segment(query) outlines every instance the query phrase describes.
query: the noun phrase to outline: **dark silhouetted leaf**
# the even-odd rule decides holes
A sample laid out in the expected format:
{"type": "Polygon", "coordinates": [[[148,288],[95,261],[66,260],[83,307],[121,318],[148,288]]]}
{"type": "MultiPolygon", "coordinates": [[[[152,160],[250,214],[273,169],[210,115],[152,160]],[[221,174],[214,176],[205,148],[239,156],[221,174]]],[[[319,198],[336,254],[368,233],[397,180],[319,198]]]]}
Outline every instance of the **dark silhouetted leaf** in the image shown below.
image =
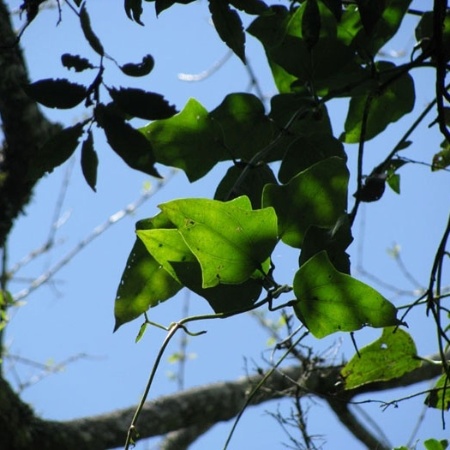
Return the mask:
{"type": "Polygon", "coordinates": [[[111,147],[130,167],[156,177],[161,177],[154,166],[155,160],[152,147],[150,143],[142,133],[132,127],[105,105],[99,104],[96,108],[95,113],[95,117],[99,126],[103,128],[108,142],[111,147]]]}
{"type": "MultiPolygon", "coordinates": [[[[180,4],[188,4],[196,0],[155,0],[155,8],[156,14],[158,15],[163,11],[169,8],[175,4],[177,3],[180,4]]],[[[154,1],[154,0],[145,0],[148,1],[154,1]]]]}
{"type": "Polygon", "coordinates": [[[361,19],[361,21],[368,36],[370,36],[375,28],[376,25],[382,16],[383,12],[386,7],[386,0],[379,0],[375,1],[369,0],[355,0],[358,7],[361,19]]]}
{"type": "Polygon", "coordinates": [[[147,92],[140,89],[130,88],[122,88],[118,89],[112,88],[108,90],[113,100],[123,112],[135,117],[150,120],[166,119],[172,116],[178,112],[175,107],[167,102],[162,95],[155,93],[147,92]]]}
{"type": "Polygon", "coordinates": [[[85,70],[94,68],[94,66],[90,63],[88,59],[80,57],[79,55],[74,55],[66,53],[61,56],[61,61],[63,66],[69,69],[73,68],[77,72],[81,72],[85,70]]]}
{"type": "Polygon", "coordinates": [[[143,59],[141,63],[133,64],[135,63],[128,63],[120,66],[121,71],[125,74],[129,76],[137,77],[141,77],[149,74],[152,70],[154,66],[154,58],[150,55],[146,55],[143,59]]]}
{"type": "Polygon", "coordinates": [[[231,9],[227,1],[223,0],[209,0],[209,7],[214,25],[219,36],[234,53],[245,63],[245,35],[241,20],[237,12],[231,9]]]}
{"type": "Polygon", "coordinates": [[[338,220],[333,228],[323,228],[315,226],[310,226],[306,232],[303,242],[302,249],[299,260],[300,267],[316,254],[324,250],[327,252],[328,257],[335,268],[340,272],[350,274],[350,260],[349,255],[345,251],[353,240],[349,220],[347,214],[343,214],[338,220]]]}
{"type": "Polygon", "coordinates": [[[79,123],[71,127],[66,128],[61,131],[48,140],[38,151],[38,156],[35,161],[31,170],[32,177],[41,177],[45,172],[49,172],[69,159],[76,149],[78,145],[79,138],[81,137],[85,123],[79,123]]]}
{"type": "Polygon", "coordinates": [[[125,0],[124,5],[125,10],[127,15],[130,20],[134,20],[136,22],[141,25],[144,25],[140,18],[143,11],[142,4],[142,0],[125,0]]]}
{"type": "Polygon", "coordinates": [[[450,144],[445,140],[444,140],[441,145],[441,151],[437,153],[433,156],[432,165],[432,170],[435,171],[444,169],[450,166],[450,144]]]}
{"type": "Polygon", "coordinates": [[[365,179],[360,191],[355,193],[353,196],[363,202],[371,202],[378,201],[382,196],[384,194],[387,175],[383,173],[381,174],[376,173],[370,175],[365,179]]]}
{"type": "Polygon", "coordinates": [[[87,138],[83,142],[81,150],[81,164],[82,172],[87,183],[95,192],[96,190],[97,175],[98,159],[97,153],[95,151],[93,143],[93,138],[91,130],[89,130],[87,138]]]}
{"type": "Polygon", "coordinates": [[[325,159],[336,156],[346,161],[346,155],[342,143],[330,134],[326,133],[316,133],[309,135],[301,135],[297,137],[292,137],[291,142],[286,145],[287,149],[286,153],[283,157],[278,176],[280,181],[285,183],[300,172],[325,159]]]}
{"type": "MultiPolygon", "coordinates": [[[[386,86],[382,91],[363,95],[354,96],[351,100],[345,124],[345,131],[340,138],[347,143],[358,143],[361,138],[361,132],[363,125],[365,107],[369,95],[372,96],[366,124],[364,139],[368,141],[386,129],[388,125],[398,120],[406,114],[412,111],[415,101],[415,95],[414,82],[410,74],[405,74],[386,86]]],[[[382,75],[383,71],[391,71],[396,65],[386,62],[378,62],[377,65],[380,70],[382,80],[387,77],[382,75]]]]}
{"type": "Polygon", "coordinates": [[[365,326],[377,328],[400,325],[400,321],[396,317],[397,309],[376,290],[346,274],[338,272],[331,263],[326,252],[322,251],[311,258],[297,272],[294,279],[294,291],[298,301],[294,307],[296,315],[315,337],[321,338],[338,331],[348,332],[357,330],[365,326]]]}
{"type": "Polygon", "coordinates": [[[83,33],[86,39],[93,50],[101,56],[105,55],[104,54],[104,49],[102,44],[91,28],[90,19],[84,3],[80,10],[80,22],[83,33]]]}
{"type": "Polygon", "coordinates": [[[307,47],[311,50],[317,43],[319,39],[321,26],[321,19],[318,5],[316,0],[306,0],[306,1],[302,18],[302,26],[301,26],[303,38],[305,40],[307,47]]]}
{"type": "Polygon", "coordinates": [[[442,411],[446,411],[450,409],[450,382],[449,378],[447,374],[443,374],[438,380],[434,386],[430,391],[429,395],[426,397],[425,404],[430,407],[435,408],[442,411]]]}
{"type": "Polygon", "coordinates": [[[252,15],[258,15],[263,13],[268,10],[268,7],[263,0],[229,0],[229,3],[238,9],[252,15]]]}
{"type": "Polygon", "coordinates": [[[28,85],[24,87],[25,92],[34,100],[43,105],[52,108],[65,109],[69,109],[76,106],[84,100],[87,95],[87,88],[78,84],[72,83],[65,79],[43,79],[28,85]]]}
{"type": "Polygon", "coordinates": [[[234,93],[226,96],[222,103],[210,113],[210,117],[218,122],[223,137],[223,141],[227,150],[226,159],[241,159],[248,161],[260,150],[271,142],[273,135],[273,128],[272,123],[265,113],[264,107],[260,100],[254,95],[245,93],[234,93]]]}
{"type": "Polygon", "coordinates": [[[240,163],[229,168],[226,174],[219,184],[215,193],[214,198],[218,200],[227,201],[240,196],[245,195],[250,199],[253,209],[257,209],[261,208],[262,200],[262,193],[265,185],[270,183],[274,184],[278,183],[270,167],[266,164],[259,164],[255,166],[249,167],[244,179],[237,186],[236,183],[246,167],[246,163],[240,163]]]}
{"type": "Polygon", "coordinates": [[[333,227],[341,215],[346,212],[347,205],[348,185],[349,172],[344,161],[336,156],[322,161],[301,172],[293,178],[285,185],[281,186],[269,184],[264,188],[263,197],[263,207],[273,206],[278,216],[278,233],[284,243],[301,249],[304,236],[310,226],[333,227]]]}

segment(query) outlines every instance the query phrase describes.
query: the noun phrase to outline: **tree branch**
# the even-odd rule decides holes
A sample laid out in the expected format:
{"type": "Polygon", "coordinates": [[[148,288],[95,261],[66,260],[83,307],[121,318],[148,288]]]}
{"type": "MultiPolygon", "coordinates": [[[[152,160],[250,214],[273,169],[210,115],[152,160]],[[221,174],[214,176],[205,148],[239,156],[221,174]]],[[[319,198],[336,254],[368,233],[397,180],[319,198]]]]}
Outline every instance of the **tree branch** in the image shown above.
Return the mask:
{"type": "Polygon", "coordinates": [[[15,45],[16,37],[6,5],[0,0],[0,114],[4,138],[0,151],[0,246],[2,248],[12,227],[14,219],[21,213],[24,207],[30,200],[33,188],[39,178],[30,176],[30,169],[36,160],[39,147],[53,134],[61,127],[48,121],[39,110],[35,102],[28,97],[23,90],[23,86],[29,82],[22,52],[19,45],[15,45]]]}
{"type": "MultiPolygon", "coordinates": [[[[63,422],[45,421],[34,416],[29,407],[21,402],[19,398],[4,381],[0,380],[5,386],[0,386],[0,429],[6,430],[0,434],[0,448],[20,450],[35,448],[50,450],[64,448],[68,450],[95,450],[119,447],[124,444],[128,427],[134,413],[134,407],[116,411],[112,413],[63,422]],[[15,422],[15,426],[11,427],[11,420],[15,422]],[[10,429],[11,435],[5,434],[10,429]]],[[[162,397],[146,403],[137,424],[137,431],[141,439],[163,435],[180,430],[178,436],[185,434],[187,428],[193,427],[197,437],[203,432],[197,428],[204,423],[209,427],[216,423],[229,420],[239,413],[253,387],[260,381],[263,375],[259,374],[231,382],[223,382],[200,387],[162,397]]],[[[340,366],[320,367],[305,370],[302,366],[291,366],[274,373],[263,387],[253,399],[251,404],[256,405],[272,400],[297,395],[316,395],[341,406],[345,406],[356,395],[410,385],[437,377],[443,372],[439,365],[424,362],[422,366],[398,379],[385,382],[368,384],[352,391],[339,392],[335,386],[340,377],[340,366]]],[[[429,359],[439,360],[439,355],[435,355],[429,359]]]]}

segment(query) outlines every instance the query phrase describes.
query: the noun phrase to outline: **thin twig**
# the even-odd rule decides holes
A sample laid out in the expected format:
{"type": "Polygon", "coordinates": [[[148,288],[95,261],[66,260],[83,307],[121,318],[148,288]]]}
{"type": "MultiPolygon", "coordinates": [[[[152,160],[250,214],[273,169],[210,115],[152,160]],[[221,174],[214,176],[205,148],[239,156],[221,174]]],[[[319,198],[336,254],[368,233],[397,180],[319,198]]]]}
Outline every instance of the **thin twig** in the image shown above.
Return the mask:
{"type": "Polygon", "coordinates": [[[167,177],[159,181],[155,190],[149,190],[144,192],[137,200],[110,216],[107,221],[97,227],[87,236],[82,240],[58,262],[48,270],[35,279],[30,285],[30,286],[14,295],[13,297],[15,301],[22,300],[48,281],[77,255],[81,251],[95,239],[101,235],[111,227],[124,218],[132,214],[145,202],[150,198],[170,180],[175,172],[176,171],[171,171],[167,177]]]}

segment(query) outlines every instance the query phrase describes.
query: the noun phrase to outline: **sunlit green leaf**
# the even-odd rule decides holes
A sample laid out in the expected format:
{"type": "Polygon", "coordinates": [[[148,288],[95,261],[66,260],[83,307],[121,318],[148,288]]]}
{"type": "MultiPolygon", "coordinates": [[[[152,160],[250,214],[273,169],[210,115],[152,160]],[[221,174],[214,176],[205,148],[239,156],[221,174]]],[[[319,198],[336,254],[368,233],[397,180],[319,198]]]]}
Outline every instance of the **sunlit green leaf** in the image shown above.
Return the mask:
{"type": "Polygon", "coordinates": [[[367,346],[359,350],[359,354],[356,354],[344,367],[341,372],[345,382],[345,388],[348,390],[353,389],[365,384],[382,381],[386,381],[398,378],[411,371],[421,366],[421,362],[417,357],[417,352],[415,344],[411,336],[404,330],[394,327],[389,327],[384,329],[381,337],[367,346]]]}
{"type": "MultiPolygon", "coordinates": [[[[378,0],[375,2],[368,0],[360,0],[359,3],[364,5],[364,12],[361,10],[362,22],[364,28],[360,30],[356,37],[355,42],[359,49],[360,53],[366,52],[369,59],[376,55],[379,50],[396,34],[412,0],[378,0]]],[[[359,13],[359,10],[354,10],[355,13],[359,13]]]]}
{"type": "Polygon", "coordinates": [[[322,251],[314,256],[301,266],[294,279],[294,291],[298,301],[294,307],[296,315],[315,337],[320,338],[339,331],[354,331],[366,326],[378,328],[397,325],[401,324],[396,317],[396,308],[380,294],[369,286],[345,274],[338,272],[331,263],[326,252],[322,251]]]}
{"type": "Polygon", "coordinates": [[[286,184],[281,186],[273,185],[266,185],[263,194],[263,206],[273,206],[278,216],[278,225],[279,235],[286,244],[295,247],[301,247],[305,233],[309,227],[313,225],[321,227],[333,227],[340,216],[346,211],[348,182],[349,173],[345,163],[341,158],[333,157],[320,162],[301,172],[286,184]]]}
{"type": "MultiPolygon", "coordinates": [[[[371,139],[386,129],[388,125],[398,120],[406,114],[412,111],[415,101],[415,96],[414,83],[412,78],[409,74],[405,74],[386,86],[380,91],[375,91],[369,94],[352,97],[349,108],[345,124],[345,132],[340,138],[347,143],[359,143],[364,122],[365,120],[365,133],[363,137],[366,141],[371,139]],[[369,111],[365,114],[366,105],[368,101],[369,111]]],[[[392,63],[380,62],[377,67],[382,71],[391,70],[395,67],[392,63]]]]}
{"type": "Polygon", "coordinates": [[[245,35],[241,20],[237,12],[231,9],[227,1],[223,0],[209,0],[209,8],[212,15],[212,19],[217,32],[220,37],[233,52],[245,63],[245,35]]]}
{"type": "Polygon", "coordinates": [[[424,447],[428,450],[445,450],[447,449],[449,445],[449,441],[446,439],[441,440],[433,439],[429,439],[424,441],[424,447]]]}
{"type": "Polygon", "coordinates": [[[87,90],[84,86],[70,82],[65,79],[43,79],[33,83],[32,83],[24,87],[25,92],[34,100],[43,105],[51,108],[68,109],[76,106],[86,98],[87,94],[87,90]]]}
{"type": "Polygon", "coordinates": [[[277,241],[276,215],[272,207],[253,211],[239,207],[233,202],[222,202],[204,199],[185,199],[172,201],[159,206],[162,211],[166,214],[182,235],[184,240],[201,265],[203,281],[202,287],[206,288],[215,286],[220,283],[231,284],[238,284],[247,280],[258,269],[271,253],[277,241]]]}
{"type": "Polygon", "coordinates": [[[449,377],[444,373],[438,380],[426,398],[425,404],[430,407],[441,410],[446,411],[450,409],[450,382],[449,377]]]}
{"type": "Polygon", "coordinates": [[[127,261],[117,292],[114,311],[116,321],[114,331],[116,331],[121,325],[138,317],[150,308],[171,297],[182,287],[155,259],[148,251],[140,239],[136,239],[127,261]]]}
{"type": "Polygon", "coordinates": [[[182,169],[190,181],[196,181],[210,171],[215,164],[224,158],[224,147],[221,141],[222,137],[220,129],[217,124],[209,115],[205,108],[195,100],[191,99],[180,113],[169,119],[154,122],[141,129],[146,137],[151,142],[157,162],[182,169]]]}

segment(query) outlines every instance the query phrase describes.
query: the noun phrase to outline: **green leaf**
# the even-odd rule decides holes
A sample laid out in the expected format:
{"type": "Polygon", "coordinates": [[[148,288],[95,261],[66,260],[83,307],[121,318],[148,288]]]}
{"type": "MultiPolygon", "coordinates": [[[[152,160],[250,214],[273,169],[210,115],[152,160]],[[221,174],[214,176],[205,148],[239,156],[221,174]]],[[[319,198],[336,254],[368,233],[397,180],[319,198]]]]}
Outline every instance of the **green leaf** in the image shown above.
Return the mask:
{"type": "Polygon", "coordinates": [[[380,19],[386,7],[387,0],[379,0],[375,1],[367,0],[356,0],[357,5],[360,13],[362,23],[367,34],[370,36],[375,28],[376,24],[380,19]]]}
{"type": "Polygon", "coordinates": [[[433,156],[432,165],[431,167],[432,171],[435,171],[444,169],[450,166],[450,145],[447,140],[444,140],[441,144],[441,151],[437,153],[433,156]]]}
{"type": "Polygon", "coordinates": [[[272,123],[265,113],[264,106],[258,98],[252,94],[240,93],[228,94],[221,104],[210,113],[210,117],[217,122],[221,132],[223,141],[227,150],[226,159],[242,159],[249,161],[257,152],[270,143],[273,135],[273,130],[272,123]]]}
{"type": "Polygon", "coordinates": [[[78,146],[78,142],[83,132],[84,123],[79,123],[71,127],[66,128],[56,134],[47,141],[38,151],[38,156],[35,160],[31,169],[31,178],[39,178],[46,172],[52,172],[54,168],[55,168],[62,164],[72,156],[78,146]]]}
{"type": "Polygon", "coordinates": [[[449,440],[445,439],[439,441],[435,439],[429,439],[424,441],[424,447],[428,450],[445,450],[447,449],[449,445],[449,440]]]}
{"type": "MultiPolygon", "coordinates": [[[[115,319],[115,331],[123,324],[133,320],[145,312],[150,308],[175,295],[182,287],[155,259],[148,251],[140,239],[136,239],[127,261],[117,292],[114,309],[115,319]]],[[[137,230],[138,236],[141,231],[137,230]]]]}
{"type": "MultiPolygon", "coordinates": [[[[161,213],[150,221],[155,228],[150,230],[147,224],[144,229],[137,232],[148,251],[173,278],[197,294],[205,298],[216,313],[226,313],[251,307],[258,298],[262,289],[261,284],[256,280],[251,278],[239,285],[227,285],[221,284],[206,289],[202,288],[202,271],[199,263],[185,242],[178,229],[171,229],[166,227],[173,227],[165,214],[161,213]]],[[[247,201],[238,200],[232,204],[249,209],[247,201]]]]}
{"type": "Polygon", "coordinates": [[[123,65],[119,67],[123,73],[129,76],[136,77],[141,77],[149,74],[153,70],[154,64],[154,60],[151,55],[147,55],[143,57],[143,58],[141,63],[128,63],[123,65]]]}
{"type": "Polygon", "coordinates": [[[262,290],[262,284],[257,280],[250,278],[240,284],[219,284],[213,287],[202,288],[202,273],[200,264],[196,261],[183,263],[175,262],[171,262],[177,276],[182,282],[187,287],[201,297],[205,298],[215,313],[226,313],[249,310],[259,297],[262,290]]]}
{"type": "Polygon", "coordinates": [[[104,56],[104,49],[102,44],[99,39],[95,34],[92,29],[90,22],[90,18],[87,11],[84,2],[79,13],[81,27],[84,35],[89,44],[93,50],[101,56],[104,56]]]}
{"type": "MultiPolygon", "coordinates": [[[[153,229],[138,230],[137,234],[144,244],[148,251],[170,276],[181,284],[186,284],[186,280],[182,281],[178,277],[173,265],[176,262],[184,263],[197,261],[181,235],[177,229],[163,228],[157,228],[153,229]]],[[[196,281],[193,278],[192,282],[196,281]]]]}
{"type": "Polygon", "coordinates": [[[285,129],[289,124],[289,135],[301,135],[305,136],[322,134],[332,136],[332,129],[331,124],[327,110],[324,106],[317,106],[310,97],[298,94],[280,94],[271,98],[271,110],[269,116],[275,123],[279,129],[285,129]],[[291,122],[295,114],[296,120],[291,122]]]}
{"type": "Polygon", "coordinates": [[[443,374],[438,380],[428,395],[425,400],[425,404],[429,407],[445,411],[450,409],[450,381],[447,375],[443,374]]]}
{"type": "Polygon", "coordinates": [[[421,362],[418,358],[415,344],[411,336],[404,330],[394,327],[389,327],[384,329],[380,338],[367,346],[359,350],[359,354],[355,355],[342,369],[341,374],[345,381],[345,389],[350,390],[366,384],[377,382],[386,381],[402,377],[405,374],[421,366],[421,362]]]}
{"type": "Polygon", "coordinates": [[[161,177],[154,166],[155,161],[152,146],[142,133],[132,127],[105,105],[99,104],[95,110],[95,117],[99,126],[103,128],[108,142],[112,149],[132,168],[156,177],[161,177]]]}
{"type": "Polygon", "coordinates": [[[377,328],[399,325],[399,321],[396,317],[396,308],[387,300],[371,287],[345,274],[339,272],[334,268],[324,250],[307,261],[297,272],[294,279],[294,290],[298,303],[293,307],[296,315],[315,337],[321,338],[338,331],[348,332],[357,330],[365,326],[369,326],[377,328]]]}
{"type": "Polygon", "coordinates": [[[191,182],[195,181],[202,177],[212,169],[216,163],[224,159],[224,149],[221,139],[221,133],[216,122],[209,115],[205,108],[194,99],[190,99],[183,110],[178,114],[169,119],[154,122],[140,129],[153,146],[156,161],[162,164],[179,168],[184,171],[191,182]]]}
{"type": "Polygon", "coordinates": [[[129,19],[134,21],[141,25],[145,25],[144,24],[140,19],[141,15],[143,11],[142,4],[142,0],[125,0],[124,5],[125,11],[129,19]]]}
{"type": "Polygon", "coordinates": [[[134,88],[119,88],[121,89],[110,88],[108,91],[111,97],[122,111],[134,117],[137,117],[148,120],[152,120],[165,119],[173,116],[177,111],[175,107],[167,102],[162,95],[134,88]]]}
{"type": "Polygon", "coordinates": [[[321,26],[321,20],[319,8],[317,0],[306,0],[302,17],[301,29],[303,38],[304,39],[308,49],[312,49],[316,45],[318,41],[320,36],[321,26]]]}
{"type": "Polygon", "coordinates": [[[144,335],[148,325],[148,322],[144,322],[141,326],[139,330],[137,337],[136,335],[135,343],[137,343],[141,340],[144,335]]]}
{"type": "Polygon", "coordinates": [[[24,89],[27,95],[37,102],[50,108],[69,109],[76,106],[84,100],[87,95],[87,88],[78,84],[72,83],[65,79],[43,79],[25,86],[24,89]]]}
{"type": "MultiPolygon", "coordinates": [[[[368,94],[356,96],[351,98],[349,109],[345,123],[345,131],[340,139],[347,143],[358,143],[361,138],[361,131],[363,126],[364,112],[369,96],[371,97],[369,112],[368,112],[364,139],[368,141],[386,129],[388,125],[398,120],[406,114],[412,111],[415,101],[415,96],[414,83],[412,78],[409,74],[405,74],[388,85],[381,91],[376,90],[368,94]]],[[[380,62],[376,64],[381,71],[391,70],[396,66],[391,63],[384,62],[380,62]]],[[[387,76],[382,77],[385,82],[387,76]]]]}
{"type": "Polygon", "coordinates": [[[304,236],[308,228],[313,225],[321,227],[333,227],[340,216],[346,212],[348,183],[349,174],[345,163],[341,158],[333,157],[320,162],[301,172],[285,185],[279,186],[270,184],[265,187],[263,194],[263,207],[273,206],[278,216],[278,232],[283,242],[291,246],[301,248],[304,236]]]}
{"type": "Polygon", "coordinates": [[[87,138],[83,142],[81,150],[81,164],[82,172],[86,181],[95,193],[96,191],[97,173],[98,161],[98,157],[95,151],[93,143],[93,138],[91,130],[89,130],[87,138]]]}
{"type": "Polygon", "coordinates": [[[309,135],[296,137],[287,147],[286,153],[282,161],[278,175],[280,180],[284,183],[288,182],[292,178],[300,172],[307,169],[316,163],[334,156],[341,158],[345,162],[347,158],[342,143],[330,134],[319,133],[309,135]]]}
{"type": "Polygon", "coordinates": [[[267,164],[263,163],[253,166],[248,167],[245,177],[240,181],[238,185],[236,184],[242,174],[246,169],[247,165],[243,163],[234,165],[228,169],[226,174],[219,184],[215,193],[214,199],[223,201],[227,201],[240,196],[246,196],[250,199],[253,209],[259,209],[262,205],[262,193],[265,185],[270,183],[275,184],[277,183],[275,176],[270,168],[267,164]]]}
{"type": "Polygon", "coordinates": [[[364,28],[360,29],[355,39],[360,55],[367,54],[367,59],[371,60],[388,41],[396,34],[412,0],[378,0],[375,2],[368,0],[361,0],[357,3],[365,3],[364,12],[358,8],[354,13],[361,14],[362,22],[364,28]],[[377,5],[381,2],[381,6],[377,5]]]}
{"type": "Polygon", "coordinates": [[[225,0],[209,0],[209,9],[212,15],[212,19],[217,32],[222,41],[245,63],[245,35],[241,20],[237,12],[231,9],[227,1],[225,0]]]}
{"type": "Polygon", "coordinates": [[[77,72],[81,72],[87,69],[92,69],[95,67],[85,58],[83,58],[78,55],[74,55],[66,53],[61,56],[61,61],[63,66],[69,69],[73,68],[77,72]]]}
{"type": "Polygon", "coordinates": [[[312,257],[316,254],[324,250],[326,251],[330,261],[337,270],[342,273],[350,274],[350,260],[349,255],[345,251],[353,240],[349,219],[347,214],[343,214],[338,220],[333,228],[323,228],[315,226],[310,226],[307,230],[305,235],[299,260],[299,266],[303,265],[312,257]]]}
{"type": "Polygon", "coordinates": [[[270,255],[277,242],[276,214],[272,208],[268,208],[253,211],[237,206],[236,200],[224,203],[214,200],[198,199],[175,200],[159,206],[177,228],[186,243],[201,265],[202,271],[202,288],[214,287],[220,283],[229,284],[240,284],[247,280],[256,270],[261,269],[262,265],[270,255]]]}

